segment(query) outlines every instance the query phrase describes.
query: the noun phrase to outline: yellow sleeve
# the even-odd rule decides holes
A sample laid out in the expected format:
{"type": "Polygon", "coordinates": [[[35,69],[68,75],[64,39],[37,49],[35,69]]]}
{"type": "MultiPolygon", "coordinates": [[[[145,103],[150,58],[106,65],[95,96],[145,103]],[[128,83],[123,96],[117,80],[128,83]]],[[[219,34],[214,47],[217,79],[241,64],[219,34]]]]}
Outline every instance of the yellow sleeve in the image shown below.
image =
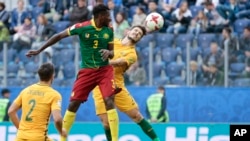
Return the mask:
{"type": "Polygon", "coordinates": [[[51,108],[51,112],[53,110],[61,110],[62,100],[62,98],[60,94],[59,93],[55,93],[55,95],[52,100],[51,108]]]}
{"type": "Polygon", "coordinates": [[[22,97],[23,93],[22,91],[14,101],[15,104],[19,106],[23,105],[22,104],[22,97]]]}
{"type": "Polygon", "coordinates": [[[126,61],[128,66],[129,66],[136,62],[137,61],[137,57],[136,52],[133,51],[133,52],[127,54],[129,55],[121,57],[126,61]]]}

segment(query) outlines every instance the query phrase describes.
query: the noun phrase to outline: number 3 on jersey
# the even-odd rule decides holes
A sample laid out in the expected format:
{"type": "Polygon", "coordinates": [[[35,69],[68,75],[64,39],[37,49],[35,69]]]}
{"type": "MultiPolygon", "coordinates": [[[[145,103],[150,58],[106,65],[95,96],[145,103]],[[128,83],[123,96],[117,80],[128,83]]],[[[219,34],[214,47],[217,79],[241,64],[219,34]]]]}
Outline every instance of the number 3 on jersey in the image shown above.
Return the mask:
{"type": "Polygon", "coordinates": [[[32,118],[30,116],[32,112],[33,111],[36,104],[36,101],[33,99],[29,101],[29,105],[31,105],[31,107],[27,115],[26,116],[25,120],[31,122],[32,120],[32,118]]]}
{"type": "Polygon", "coordinates": [[[93,43],[93,48],[98,48],[98,40],[94,40],[93,43]]]}

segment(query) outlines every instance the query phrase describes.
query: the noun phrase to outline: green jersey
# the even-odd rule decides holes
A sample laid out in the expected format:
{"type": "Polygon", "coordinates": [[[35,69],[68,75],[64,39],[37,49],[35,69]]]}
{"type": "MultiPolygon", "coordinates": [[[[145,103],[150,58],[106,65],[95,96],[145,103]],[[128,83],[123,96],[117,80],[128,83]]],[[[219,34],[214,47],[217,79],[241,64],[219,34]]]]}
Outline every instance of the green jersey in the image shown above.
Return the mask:
{"type": "Polygon", "coordinates": [[[113,30],[108,27],[97,28],[95,25],[93,18],[92,20],[81,23],[78,23],[72,26],[68,29],[68,34],[71,35],[78,35],[80,40],[80,49],[82,58],[81,61],[81,68],[97,68],[99,67],[109,65],[108,60],[103,61],[102,58],[101,54],[99,51],[102,49],[108,49],[109,44],[113,44],[113,30]]]}

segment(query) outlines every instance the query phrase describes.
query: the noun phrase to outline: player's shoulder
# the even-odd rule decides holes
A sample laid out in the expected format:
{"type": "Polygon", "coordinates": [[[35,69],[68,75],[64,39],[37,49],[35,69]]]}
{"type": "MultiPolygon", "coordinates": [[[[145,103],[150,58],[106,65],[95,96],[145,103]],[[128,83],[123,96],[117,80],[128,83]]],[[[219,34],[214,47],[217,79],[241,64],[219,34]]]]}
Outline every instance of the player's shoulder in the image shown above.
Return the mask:
{"type": "Polygon", "coordinates": [[[70,29],[77,29],[89,26],[91,26],[91,21],[89,20],[87,21],[86,21],[74,24],[70,29]]]}

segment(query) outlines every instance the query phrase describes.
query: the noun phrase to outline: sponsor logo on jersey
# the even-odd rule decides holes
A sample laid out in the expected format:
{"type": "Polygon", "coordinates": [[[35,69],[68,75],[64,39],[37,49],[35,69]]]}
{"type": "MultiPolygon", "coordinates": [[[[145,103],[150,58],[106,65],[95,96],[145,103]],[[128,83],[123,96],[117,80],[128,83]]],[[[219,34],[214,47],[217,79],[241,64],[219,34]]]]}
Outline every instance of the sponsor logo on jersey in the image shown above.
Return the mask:
{"type": "Polygon", "coordinates": [[[108,39],[109,37],[109,36],[106,32],[103,36],[104,39],[108,39]]]}
{"type": "Polygon", "coordinates": [[[85,38],[89,38],[90,36],[89,32],[88,34],[87,32],[85,35],[85,38]]]}

